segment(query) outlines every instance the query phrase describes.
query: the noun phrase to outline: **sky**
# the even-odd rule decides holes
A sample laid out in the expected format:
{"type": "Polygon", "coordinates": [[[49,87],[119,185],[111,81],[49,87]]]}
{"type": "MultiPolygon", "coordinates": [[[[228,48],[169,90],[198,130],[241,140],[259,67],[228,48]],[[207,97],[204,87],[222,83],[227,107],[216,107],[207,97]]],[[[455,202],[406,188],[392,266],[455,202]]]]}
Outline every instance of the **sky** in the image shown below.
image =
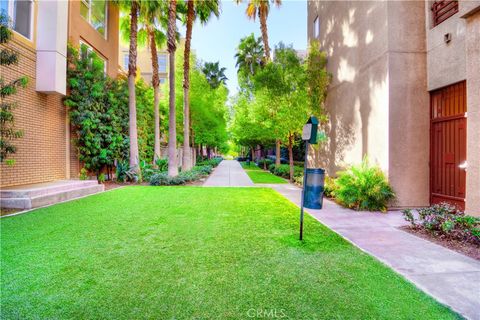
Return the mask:
{"type": "MultiPolygon", "coordinates": [[[[193,29],[192,42],[192,47],[198,59],[209,62],[214,62],[219,61],[221,66],[227,68],[226,75],[228,79],[227,84],[231,95],[236,94],[238,86],[234,55],[241,38],[245,37],[253,32],[257,37],[261,35],[260,26],[258,19],[254,22],[246,17],[245,12],[247,0],[238,5],[231,1],[222,1],[222,11],[219,18],[214,17],[205,25],[195,24],[193,29]]],[[[299,0],[283,0],[280,8],[272,6],[267,20],[269,40],[269,44],[272,49],[281,41],[288,45],[293,44],[294,49],[305,50],[307,45],[307,1],[299,0]]],[[[184,34],[184,30],[180,29],[180,33],[184,34]]]]}

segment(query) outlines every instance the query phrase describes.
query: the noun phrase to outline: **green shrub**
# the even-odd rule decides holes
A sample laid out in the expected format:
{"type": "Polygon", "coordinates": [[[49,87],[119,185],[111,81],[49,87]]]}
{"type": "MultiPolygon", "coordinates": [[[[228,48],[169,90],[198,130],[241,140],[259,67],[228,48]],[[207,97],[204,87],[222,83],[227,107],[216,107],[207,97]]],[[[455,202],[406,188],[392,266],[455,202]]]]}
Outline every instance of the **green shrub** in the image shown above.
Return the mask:
{"type": "Polygon", "coordinates": [[[411,223],[412,227],[426,230],[430,232],[433,236],[454,239],[474,243],[480,245],[480,218],[471,216],[465,215],[463,211],[457,209],[457,207],[447,203],[440,203],[430,207],[418,209],[418,219],[416,219],[411,209],[402,210],[405,220],[411,223]]]}
{"type": "Polygon", "coordinates": [[[105,182],[106,178],[104,173],[100,173],[98,176],[97,181],[98,179],[98,182],[103,184],[105,182]]]}
{"type": "Polygon", "coordinates": [[[83,167],[80,171],[79,179],[82,180],[87,180],[88,178],[88,173],[86,169],[84,168],[83,167]]]}
{"type": "Polygon", "coordinates": [[[140,167],[142,179],[146,181],[148,181],[153,174],[158,173],[158,170],[154,169],[152,165],[144,160],[143,159],[140,163],[140,167]]]}
{"type": "Polygon", "coordinates": [[[395,194],[383,172],[378,166],[371,166],[368,162],[366,156],[360,165],[352,166],[348,169],[339,173],[338,177],[335,181],[335,189],[334,194],[337,201],[344,206],[350,208],[357,210],[382,211],[386,211],[388,202],[395,198],[395,194]]]}
{"type": "Polygon", "coordinates": [[[212,166],[208,165],[203,165],[205,166],[194,166],[192,169],[192,171],[197,171],[201,173],[206,176],[207,175],[209,175],[213,170],[212,166]]]}
{"type": "Polygon", "coordinates": [[[159,158],[158,160],[157,158],[156,164],[160,172],[164,172],[168,171],[168,159],[166,158],[159,158]]]}
{"type": "Polygon", "coordinates": [[[129,163],[127,162],[123,162],[119,161],[116,166],[116,180],[119,182],[125,182],[127,181],[136,182],[140,179],[139,178],[134,168],[130,168],[129,163]]]}
{"type": "Polygon", "coordinates": [[[268,167],[275,162],[270,159],[266,159],[262,158],[264,159],[259,159],[257,163],[260,168],[264,168],[264,164],[267,168],[268,167]]]}
{"type": "Polygon", "coordinates": [[[165,185],[180,185],[184,184],[188,182],[196,181],[200,179],[209,175],[213,171],[212,167],[207,165],[208,166],[194,166],[191,170],[185,171],[180,172],[178,176],[174,177],[170,177],[167,172],[160,172],[158,171],[150,177],[150,185],[156,186],[165,185]]]}
{"type": "MultiPolygon", "coordinates": [[[[287,164],[282,164],[282,165],[274,167],[273,170],[273,174],[282,177],[286,179],[289,179],[290,175],[290,166],[287,164]]],[[[303,175],[303,167],[294,166],[294,178],[299,176],[303,175]]]]}
{"type": "Polygon", "coordinates": [[[272,165],[271,163],[268,167],[268,170],[272,173],[274,173],[275,165],[273,162],[272,165]]]}
{"type": "Polygon", "coordinates": [[[175,177],[171,177],[165,172],[161,172],[153,175],[150,179],[150,185],[155,186],[160,186],[164,185],[167,186],[176,185],[180,185],[185,184],[186,181],[180,176],[181,175],[175,177]]]}
{"type": "Polygon", "coordinates": [[[203,166],[208,165],[214,167],[218,166],[223,159],[219,157],[214,157],[216,158],[206,159],[200,159],[202,158],[197,159],[196,165],[199,166],[203,166]]]}
{"type": "Polygon", "coordinates": [[[303,173],[302,175],[296,176],[294,178],[294,183],[295,183],[301,186],[303,185],[303,173]]]}
{"type": "Polygon", "coordinates": [[[328,176],[325,176],[324,189],[324,195],[329,198],[333,198],[335,195],[335,190],[336,188],[334,179],[328,176]]]}

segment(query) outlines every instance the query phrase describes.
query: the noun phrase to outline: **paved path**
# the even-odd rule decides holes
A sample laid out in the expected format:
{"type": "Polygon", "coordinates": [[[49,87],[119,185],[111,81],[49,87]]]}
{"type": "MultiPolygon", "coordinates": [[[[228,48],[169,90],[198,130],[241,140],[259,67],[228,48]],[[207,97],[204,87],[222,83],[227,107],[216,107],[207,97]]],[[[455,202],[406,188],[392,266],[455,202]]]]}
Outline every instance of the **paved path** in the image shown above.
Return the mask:
{"type": "MultiPolygon", "coordinates": [[[[305,209],[310,214],[325,225],[344,237],[361,249],[374,256],[415,284],[416,286],[469,319],[480,320],[480,262],[398,229],[398,227],[408,224],[404,221],[401,213],[396,211],[386,214],[366,212],[357,212],[343,208],[331,201],[325,199],[323,210],[305,209]]],[[[295,204],[300,206],[301,189],[291,184],[278,184],[270,186],[295,204]]],[[[304,230],[305,237],[308,237],[308,230],[304,230]]]]}
{"type": "Polygon", "coordinates": [[[240,187],[244,186],[248,187],[254,185],[252,181],[245,172],[238,161],[232,160],[223,160],[206,181],[202,186],[215,187],[240,187]]]}

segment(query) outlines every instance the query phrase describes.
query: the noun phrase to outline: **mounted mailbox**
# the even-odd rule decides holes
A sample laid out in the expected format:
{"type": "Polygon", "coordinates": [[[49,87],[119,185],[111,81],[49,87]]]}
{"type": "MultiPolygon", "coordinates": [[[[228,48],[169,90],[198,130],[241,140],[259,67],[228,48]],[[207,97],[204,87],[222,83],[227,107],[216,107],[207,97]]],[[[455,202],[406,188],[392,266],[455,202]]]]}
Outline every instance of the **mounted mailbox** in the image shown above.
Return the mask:
{"type": "Polygon", "coordinates": [[[304,125],[302,133],[302,140],[306,141],[310,144],[317,144],[317,138],[318,124],[318,120],[315,116],[311,116],[308,120],[306,124],[304,125]]]}

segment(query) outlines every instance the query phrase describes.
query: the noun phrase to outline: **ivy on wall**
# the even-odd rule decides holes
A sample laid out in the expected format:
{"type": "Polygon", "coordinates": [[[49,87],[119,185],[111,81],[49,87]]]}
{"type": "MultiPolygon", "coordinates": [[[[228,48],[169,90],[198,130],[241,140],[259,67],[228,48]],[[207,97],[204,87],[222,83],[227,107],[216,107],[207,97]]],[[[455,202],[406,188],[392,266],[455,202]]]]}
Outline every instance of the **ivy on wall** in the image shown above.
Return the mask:
{"type": "MultiPolygon", "coordinates": [[[[5,161],[8,165],[12,165],[16,162],[13,158],[7,159],[16,153],[16,146],[14,145],[14,141],[22,137],[24,132],[15,128],[15,119],[13,111],[17,106],[17,103],[6,98],[16,94],[18,88],[25,88],[28,83],[28,78],[24,76],[11,81],[7,81],[2,77],[0,77],[0,162],[3,163],[5,161]]],[[[12,34],[9,23],[9,17],[0,12],[0,45],[3,45],[0,49],[0,67],[16,65],[18,64],[18,53],[4,47],[3,46],[11,40],[12,34]]]]}
{"type": "MultiPolygon", "coordinates": [[[[64,101],[69,110],[70,120],[75,132],[74,140],[78,149],[79,159],[87,170],[99,176],[104,169],[108,170],[115,165],[116,161],[123,162],[128,161],[129,148],[128,127],[128,85],[125,78],[111,79],[104,74],[104,64],[94,52],[89,52],[84,48],[78,49],[69,44],[68,51],[68,62],[67,81],[69,92],[64,101]]],[[[153,90],[141,80],[137,84],[137,122],[139,135],[140,155],[141,159],[150,162],[153,157],[153,100],[153,90]]]]}

